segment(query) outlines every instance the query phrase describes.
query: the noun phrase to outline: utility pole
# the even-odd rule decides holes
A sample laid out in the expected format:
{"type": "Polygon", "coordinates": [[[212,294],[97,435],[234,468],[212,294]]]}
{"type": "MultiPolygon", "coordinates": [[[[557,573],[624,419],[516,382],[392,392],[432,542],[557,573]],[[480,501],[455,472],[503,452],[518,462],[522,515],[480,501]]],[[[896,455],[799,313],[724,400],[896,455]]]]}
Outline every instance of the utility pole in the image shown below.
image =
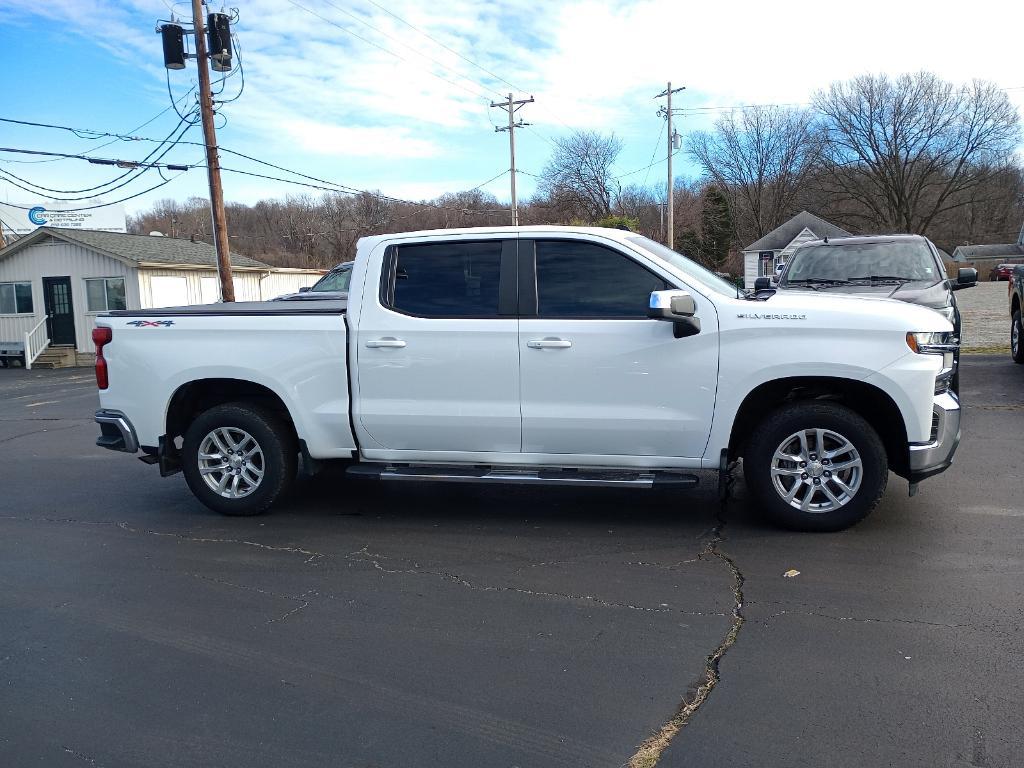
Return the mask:
{"type": "Polygon", "coordinates": [[[192,0],[194,34],[199,84],[199,97],[209,182],[213,224],[214,240],[216,249],[222,301],[231,303],[235,300],[230,259],[230,250],[214,121],[214,108],[208,59],[207,42],[202,0],[192,0]]]}
{"type": "Polygon", "coordinates": [[[673,89],[669,80],[666,90],[654,97],[658,99],[667,96],[667,106],[659,108],[657,115],[667,117],[667,147],[668,151],[667,164],[667,245],[671,250],[674,246],[674,191],[673,168],[673,154],[678,137],[673,128],[672,94],[685,90],[685,86],[673,89]]]}
{"type": "Polygon", "coordinates": [[[515,114],[523,105],[534,102],[533,96],[523,100],[513,101],[513,94],[509,92],[507,101],[491,102],[491,107],[500,107],[506,110],[508,114],[508,126],[495,126],[495,132],[509,131],[510,156],[511,198],[512,226],[518,226],[519,222],[516,186],[515,143],[514,134],[516,128],[531,125],[520,120],[515,120],[515,114]]]}

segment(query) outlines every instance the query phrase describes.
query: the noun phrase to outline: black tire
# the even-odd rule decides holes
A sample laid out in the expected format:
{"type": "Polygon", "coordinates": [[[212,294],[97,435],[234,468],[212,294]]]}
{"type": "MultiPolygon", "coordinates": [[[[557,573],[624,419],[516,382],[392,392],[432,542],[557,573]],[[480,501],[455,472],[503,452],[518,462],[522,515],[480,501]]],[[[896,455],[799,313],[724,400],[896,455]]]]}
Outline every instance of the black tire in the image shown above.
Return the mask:
{"type": "MultiPolygon", "coordinates": [[[[250,516],[262,513],[276,502],[288,491],[296,476],[298,458],[296,441],[291,427],[281,418],[271,411],[251,403],[240,402],[216,406],[204,412],[193,421],[184,435],[181,457],[182,469],[189,488],[202,503],[212,510],[228,516],[250,516]],[[237,430],[248,434],[257,445],[260,452],[259,461],[253,472],[262,469],[263,474],[247,494],[238,498],[229,498],[219,494],[207,483],[201,470],[199,449],[208,436],[218,429],[237,430]]],[[[214,471],[213,475],[216,481],[226,473],[214,471]]],[[[246,478],[256,475],[246,473],[246,478]]]]}
{"type": "MultiPolygon", "coordinates": [[[[859,522],[876,507],[886,487],[888,476],[888,464],[885,448],[877,433],[865,419],[843,404],[825,401],[804,401],[784,405],[767,415],[754,431],[744,454],[744,477],[754,505],[773,523],[792,530],[822,532],[843,530],[859,522]],[[802,478],[799,462],[784,462],[779,466],[786,470],[795,469],[797,474],[779,477],[785,490],[793,490],[792,483],[803,484],[794,500],[798,502],[810,492],[812,502],[834,507],[825,511],[802,510],[789,504],[774,485],[772,468],[775,453],[787,439],[803,430],[824,430],[847,439],[860,459],[860,484],[849,497],[841,490],[837,498],[843,501],[840,506],[826,498],[824,490],[811,487],[814,477],[802,478]]],[[[833,491],[839,488],[820,456],[809,438],[810,456],[817,458],[804,468],[811,474],[825,472],[817,479],[833,491]]],[[[851,481],[852,469],[836,472],[837,478],[845,474],[845,481],[851,481]]],[[[833,436],[825,436],[825,445],[836,447],[838,443],[833,436]]]]}
{"type": "Polygon", "coordinates": [[[1013,314],[1011,322],[1011,355],[1014,362],[1018,364],[1024,364],[1024,322],[1022,322],[1022,314],[1020,310],[1016,310],[1013,314]],[[1014,337],[1016,337],[1016,344],[1014,344],[1014,337]]]}

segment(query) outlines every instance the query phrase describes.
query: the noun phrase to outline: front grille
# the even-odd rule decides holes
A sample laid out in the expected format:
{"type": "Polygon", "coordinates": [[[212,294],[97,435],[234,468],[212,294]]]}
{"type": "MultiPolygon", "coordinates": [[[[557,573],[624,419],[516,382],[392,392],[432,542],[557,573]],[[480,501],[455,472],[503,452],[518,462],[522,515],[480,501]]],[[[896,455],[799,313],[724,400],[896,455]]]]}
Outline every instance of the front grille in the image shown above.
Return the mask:
{"type": "Polygon", "coordinates": [[[938,439],[939,431],[939,414],[933,411],[931,426],[930,437],[929,441],[934,442],[938,439]]]}

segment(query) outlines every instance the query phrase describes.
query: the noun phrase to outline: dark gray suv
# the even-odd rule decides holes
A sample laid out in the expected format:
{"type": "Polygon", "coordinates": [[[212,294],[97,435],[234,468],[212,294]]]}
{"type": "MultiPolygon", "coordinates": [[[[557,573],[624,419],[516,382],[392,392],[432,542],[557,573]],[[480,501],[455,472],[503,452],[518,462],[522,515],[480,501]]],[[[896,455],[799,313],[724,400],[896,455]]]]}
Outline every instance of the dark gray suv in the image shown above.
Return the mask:
{"type": "MultiPolygon", "coordinates": [[[[798,246],[790,257],[778,279],[777,288],[781,290],[807,290],[887,297],[927,307],[937,311],[953,324],[955,340],[959,343],[962,326],[954,292],[977,284],[977,271],[972,268],[960,268],[956,279],[947,278],[944,266],[936,248],[927,238],[917,235],[889,235],[836,238],[810,241],[798,246]]],[[[759,278],[756,284],[758,290],[773,288],[768,278],[759,278]]],[[[953,389],[958,390],[958,351],[954,361],[953,389]]]]}

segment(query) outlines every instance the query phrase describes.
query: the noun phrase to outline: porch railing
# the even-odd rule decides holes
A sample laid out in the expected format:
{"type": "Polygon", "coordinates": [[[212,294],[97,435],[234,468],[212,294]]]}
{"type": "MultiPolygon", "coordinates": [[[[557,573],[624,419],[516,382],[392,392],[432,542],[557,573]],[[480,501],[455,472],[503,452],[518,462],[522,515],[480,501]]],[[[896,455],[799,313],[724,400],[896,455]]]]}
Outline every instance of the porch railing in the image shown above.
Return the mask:
{"type": "Polygon", "coordinates": [[[46,323],[50,315],[46,315],[32,329],[26,332],[24,337],[25,365],[25,369],[31,369],[32,364],[43,350],[50,344],[50,340],[47,334],[46,323]]]}

